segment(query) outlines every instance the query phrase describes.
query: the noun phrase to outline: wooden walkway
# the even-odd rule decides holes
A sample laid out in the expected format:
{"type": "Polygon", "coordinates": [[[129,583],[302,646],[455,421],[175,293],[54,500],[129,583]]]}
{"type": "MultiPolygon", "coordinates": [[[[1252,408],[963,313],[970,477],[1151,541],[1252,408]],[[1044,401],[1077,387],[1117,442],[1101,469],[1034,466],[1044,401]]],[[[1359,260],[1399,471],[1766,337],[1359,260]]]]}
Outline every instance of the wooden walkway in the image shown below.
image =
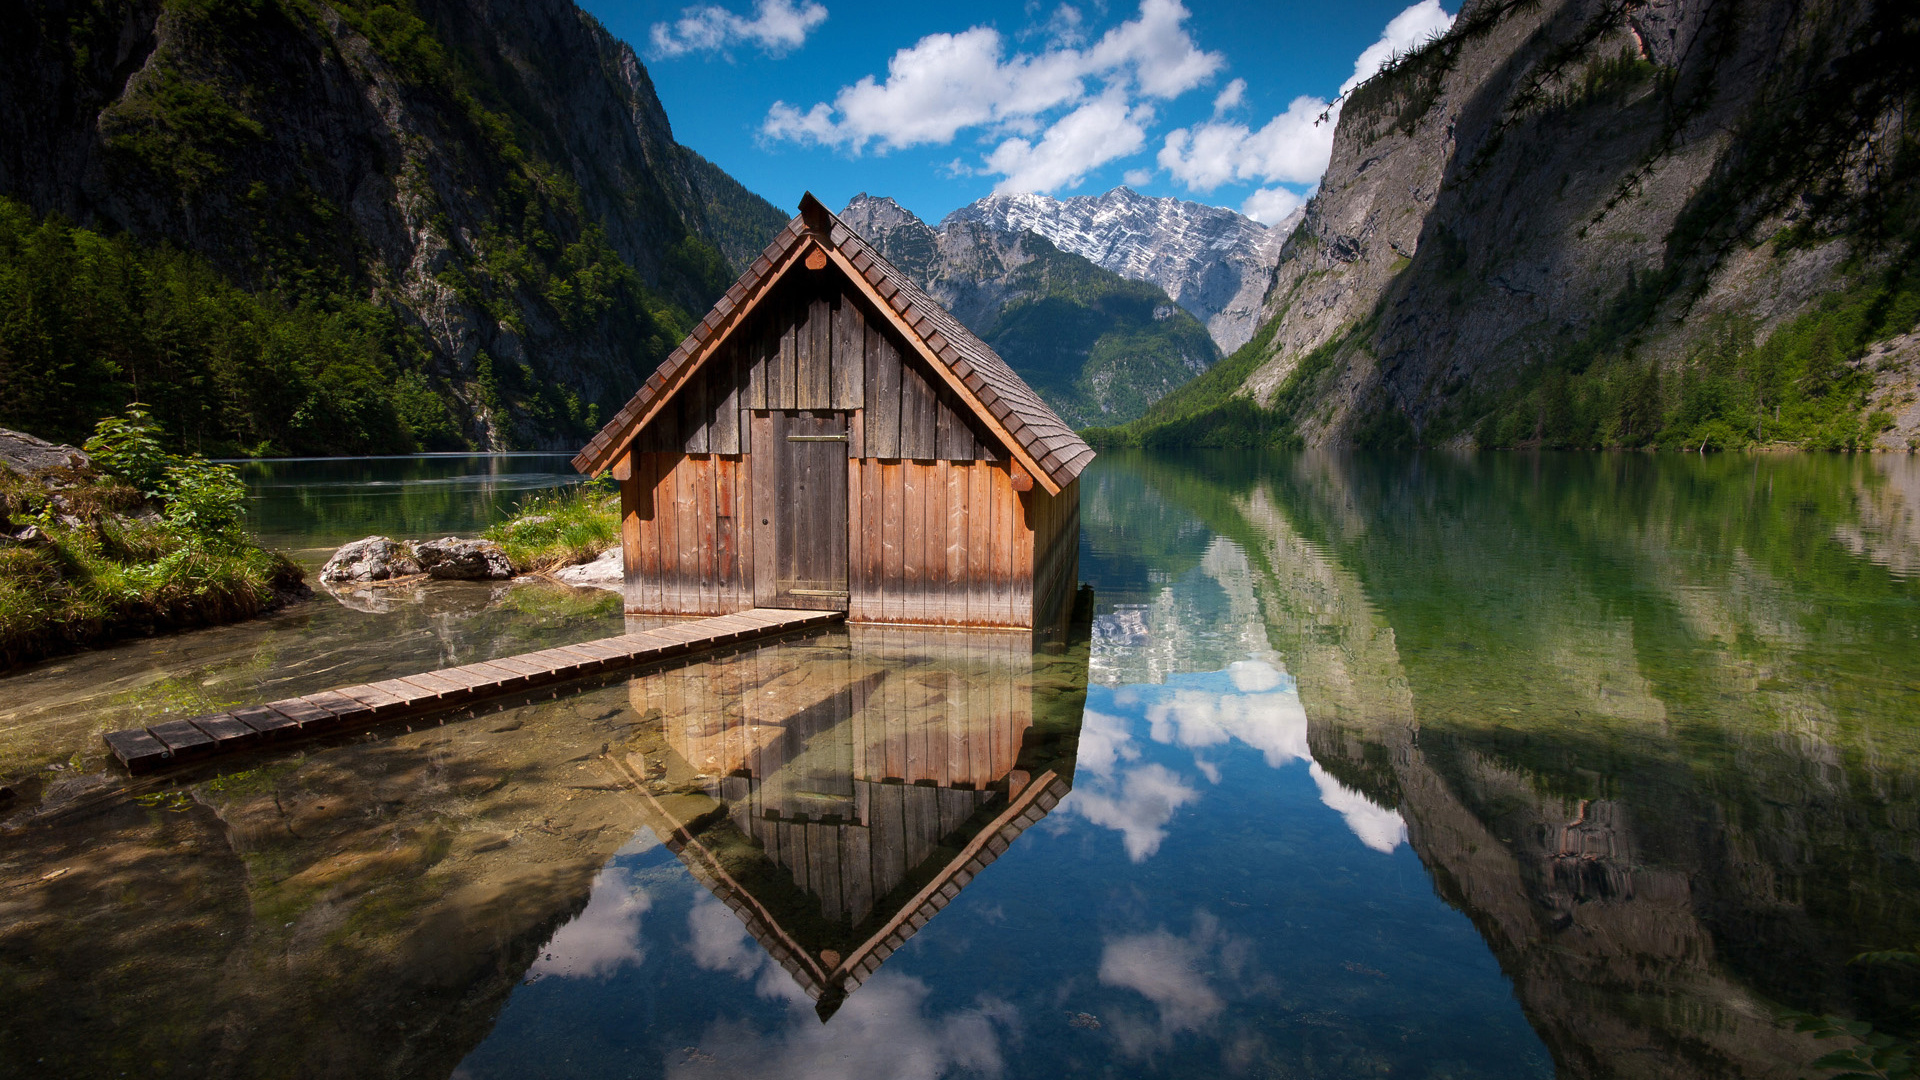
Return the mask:
{"type": "Polygon", "coordinates": [[[148,772],[170,764],[222,754],[268,741],[325,733],[370,720],[381,721],[468,705],[485,699],[576,678],[649,663],[738,642],[843,621],[843,612],[757,608],[747,611],[368,684],[351,686],[220,713],[110,733],[104,737],[115,756],[133,773],[148,772]]]}

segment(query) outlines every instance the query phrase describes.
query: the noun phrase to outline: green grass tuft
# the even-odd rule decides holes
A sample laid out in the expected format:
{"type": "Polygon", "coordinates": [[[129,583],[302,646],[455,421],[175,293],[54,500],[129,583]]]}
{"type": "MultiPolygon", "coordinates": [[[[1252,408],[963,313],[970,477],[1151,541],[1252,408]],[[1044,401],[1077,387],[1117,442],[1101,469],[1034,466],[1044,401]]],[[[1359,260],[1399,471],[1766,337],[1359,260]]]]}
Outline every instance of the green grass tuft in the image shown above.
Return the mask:
{"type": "Polygon", "coordinates": [[[619,495],[609,480],[599,479],[560,491],[542,493],[521,502],[512,518],[488,529],[484,536],[501,544],[517,573],[542,573],[593,560],[620,542],[619,495]]]}

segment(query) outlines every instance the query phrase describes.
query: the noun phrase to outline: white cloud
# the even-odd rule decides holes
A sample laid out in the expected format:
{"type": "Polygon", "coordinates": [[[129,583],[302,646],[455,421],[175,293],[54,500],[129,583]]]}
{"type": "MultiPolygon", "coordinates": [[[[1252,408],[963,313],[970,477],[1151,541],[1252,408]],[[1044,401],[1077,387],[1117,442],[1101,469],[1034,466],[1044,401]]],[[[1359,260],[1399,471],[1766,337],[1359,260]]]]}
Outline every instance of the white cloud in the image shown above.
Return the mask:
{"type": "Polygon", "coordinates": [[[1068,4],[1061,4],[1053,12],[1044,30],[1049,39],[1063,46],[1077,46],[1084,42],[1084,17],[1078,8],[1068,4]]]}
{"type": "Polygon", "coordinates": [[[1340,89],[1342,96],[1376,73],[1393,57],[1406,53],[1445,33],[1452,26],[1453,18],[1442,9],[1438,0],[1422,0],[1404,10],[1388,23],[1379,40],[1362,52],[1356,61],[1353,73],[1340,89]]]}
{"type": "Polygon", "coordinates": [[[1241,686],[1265,688],[1258,691],[1226,693],[1187,687],[1173,688],[1145,710],[1153,740],[1194,749],[1223,744],[1234,739],[1261,751],[1268,767],[1278,768],[1296,760],[1310,760],[1305,712],[1291,679],[1262,660],[1247,660],[1230,665],[1227,673],[1237,692],[1241,686]]]}
{"type": "Polygon", "coordinates": [[[1110,775],[1115,765],[1122,760],[1136,760],[1140,755],[1140,750],[1133,744],[1126,720],[1087,708],[1083,715],[1083,724],[1078,747],[1077,768],[1102,777],[1110,775]]]}
{"type": "Polygon", "coordinates": [[[1090,169],[1142,149],[1154,111],[1150,101],[1175,97],[1209,81],[1225,63],[1222,54],[1199,49],[1183,25],[1191,13],[1177,0],[1142,0],[1138,13],[1082,49],[1079,9],[1063,5],[1049,24],[1052,45],[1043,51],[1007,53],[1005,39],[991,27],[977,26],[962,32],[929,35],[891,57],[884,82],[870,75],[840,90],[832,100],[804,108],[782,100],[771,107],[761,129],[765,137],[835,147],[854,154],[952,142],[964,129],[975,128],[1006,137],[986,158],[986,168],[1005,177],[996,190],[1045,191],[1078,184],[1090,169]]]}
{"type": "Polygon", "coordinates": [[[620,866],[608,866],[596,876],[585,910],[558,930],[529,969],[529,982],[550,976],[570,978],[603,978],[626,966],[637,966],[644,961],[644,950],[639,940],[641,916],[653,906],[646,890],[630,883],[628,872],[620,866]]]}
{"type": "Polygon", "coordinates": [[[985,1002],[942,1016],[927,1013],[928,987],[920,980],[881,970],[851,994],[829,1024],[821,1024],[805,994],[789,998],[789,1013],[784,1029],[764,1034],[736,1021],[720,1021],[699,1041],[712,1057],[668,1066],[668,1077],[780,1077],[786,1080],[839,1080],[846,1077],[888,1077],[903,1080],[931,1080],[954,1075],[999,1076],[1004,1070],[1001,1029],[1016,1023],[1011,1010],[1001,1003],[985,1002]]]}
{"type": "Polygon", "coordinates": [[[1306,198],[1284,187],[1259,188],[1242,203],[1241,213],[1267,226],[1272,226],[1284,221],[1303,205],[1306,198]]]}
{"type": "MultiPolygon", "coordinates": [[[[1219,119],[1232,85],[1216,101],[1215,119],[1169,132],[1157,157],[1158,163],[1191,190],[1204,193],[1230,182],[1309,185],[1317,183],[1326,168],[1339,115],[1340,103],[1313,96],[1296,97],[1285,110],[1256,131],[1244,124],[1219,119]]],[[[1378,71],[1388,60],[1446,31],[1453,21],[1436,0],[1421,0],[1391,19],[1380,38],[1358,56],[1352,76],[1341,86],[1342,95],[1378,71]]],[[[1247,201],[1268,214],[1280,205],[1278,191],[1263,191],[1247,201]]]]}
{"type": "Polygon", "coordinates": [[[1197,970],[1206,953],[1188,939],[1175,937],[1162,929],[1152,933],[1121,938],[1105,944],[1098,973],[1101,983],[1131,989],[1152,1001],[1159,1010],[1163,1027],[1173,1031],[1197,1029],[1224,1009],[1224,1002],[1197,970]]]}
{"type": "Polygon", "coordinates": [[[1099,98],[1076,109],[1052,125],[1037,145],[1023,138],[1006,139],[985,159],[988,170],[1005,176],[994,192],[1044,192],[1080,184],[1088,171],[1140,150],[1145,144],[1145,125],[1152,121],[1153,111],[1150,105],[1129,106],[1123,92],[1115,87],[1099,98]]]}
{"type": "Polygon", "coordinates": [[[1243,105],[1248,82],[1243,78],[1234,78],[1216,97],[1213,104],[1213,114],[1215,118],[1243,105]]]}
{"type": "Polygon", "coordinates": [[[1079,54],[1063,49],[1034,56],[1022,54],[1004,61],[1001,35],[990,27],[976,27],[959,34],[934,34],[897,53],[889,62],[888,78],[883,84],[868,76],[839,92],[833,104],[818,103],[804,113],[786,102],[775,103],[761,129],[766,136],[840,147],[858,153],[876,141],[884,150],[950,142],[961,129],[1034,116],[1080,98],[1084,92],[1079,54]]]}
{"type": "Polygon", "coordinates": [[[1153,175],[1152,170],[1144,168],[1135,168],[1127,171],[1123,176],[1123,183],[1131,187],[1140,187],[1150,182],[1153,175]]]}
{"type": "Polygon", "coordinates": [[[820,4],[812,1],[797,5],[791,0],[758,0],[753,18],[742,17],[716,5],[685,8],[675,22],[653,24],[650,35],[653,55],[657,58],[671,58],[698,51],[720,51],[736,44],[751,43],[772,54],[780,54],[803,45],[808,34],[828,18],[828,10],[820,4]]]}
{"type": "MultiPolygon", "coordinates": [[[[1268,767],[1281,768],[1298,761],[1306,763],[1322,804],[1338,813],[1354,836],[1369,849],[1390,854],[1407,836],[1401,815],[1342,785],[1313,759],[1308,740],[1308,720],[1293,678],[1266,660],[1250,659],[1230,664],[1225,670],[1232,691],[1192,685],[1178,679],[1154,690],[1143,712],[1152,741],[1195,751],[1194,766],[1213,783],[1220,783],[1218,766],[1201,758],[1198,751],[1236,741],[1261,752],[1268,767]]],[[[1081,761],[1090,782],[1072,796],[1071,808],[1092,822],[1121,831],[1129,856],[1137,863],[1155,853],[1177,808],[1200,795],[1176,774],[1156,764],[1128,771],[1120,766],[1143,756],[1125,719],[1089,710],[1081,744],[1081,761]]]]}
{"type": "Polygon", "coordinates": [[[1158,1032],[1141,1030],[1123,1016],[1114,1016],[1114,1035],[1123,1052],[1133,1056],[1168,1048],[1178,1032],[1205,1029],[1225,1008],[1226,1001],[1213,983],[1216,978],[1233,987],[1239,983],[1251,957],[1251,944],[1247,939],[1221,931],[1217,918],[1204,910],[1196,911],[1191,932],[1182,938],[1163,929],[1106,940],[1097,976],[1102,984],[1130,989],[1152,1002],[1158,1013],[1158,1032]]]}
{"type": "Polygon", "coordinates": [[[1232,662],[1227,669],[1229,680],[1236,690],[1244,694],[1263,693],[1284,687],[1291,688],[1291,683],[1286,674],[1270,663],[1255,659],[1232,662]]]}
{"type": "Polygon", "coordinates": [[[1302,95],[1292,101],[1287,109],[1256,131],[1236,121],[1209,121],[1170,132],[1156,160],[1192,191],[1207,192],[1228,182],[1315,183],[1326,168],[1334,134],[1333,118],[1321,123],[1318,118],[1329,108],[1326,100],[1302,95]]]}
{"type": "Polygon", "coordinates": [[[1222,54],[1199,50],[1182,24],[1191,13],[1177,0],[1142,0],[1139,16],[1109,31],[1086,55],[1091,72],[1131,71],[1139,92],[1148,97],[1165,99],[1175,97],[1208,81],[1226,63],[1222,54]]]}
{"type": "Polygon", "coordinates": [[[1178,775],[1160,764],[1156,763],[1122,773],[1117,792],[1111,783],[1076,789],[1062,805],[1095,824],[1119,831],[1130,860],[1139,863],[1154,855],[1167,834],[1165,827],[1180,806],[1197,798],[1200,793],[1184,783],[1178,775]]]}

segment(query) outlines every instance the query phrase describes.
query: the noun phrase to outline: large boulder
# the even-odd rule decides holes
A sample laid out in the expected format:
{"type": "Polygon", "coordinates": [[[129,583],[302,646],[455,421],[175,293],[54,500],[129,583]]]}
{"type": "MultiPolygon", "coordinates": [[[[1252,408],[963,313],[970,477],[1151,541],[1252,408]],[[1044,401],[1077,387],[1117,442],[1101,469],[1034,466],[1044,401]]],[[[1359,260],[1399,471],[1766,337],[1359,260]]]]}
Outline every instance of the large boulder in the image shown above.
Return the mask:
{"type": "Polygon", "coordinates": [[[408,546],[382,536],[374,536],[342,546],[321,569],[321,580],[328,583],[377,581],[420,574],[423,569],[408,546]]]}
{"type": "Polygon", "coordinates": [[[556,580],[572,586],[598,588],[617,592],[624,591],[624,567],[621,546],[615,545],[590,562],[574,565],[554,571],[550,576],[556,580]]]}
{"type": "Polygon", "coordinates": [[[415,542],[409,545],[420,568],[435,579],[467,580],[503,580],[514,576],[511,562],[499,544],[489,540],[468,540],[455,537],[447,537],[439,540],[415,542]]]}
{"type": "Polygon", "coordinates": [[[0,428],[0,462],[25,475],[61,466],[84,467],[90,464],[90,458],[82,451],[69,445],[52,443],[26,433],[0,428]]]}

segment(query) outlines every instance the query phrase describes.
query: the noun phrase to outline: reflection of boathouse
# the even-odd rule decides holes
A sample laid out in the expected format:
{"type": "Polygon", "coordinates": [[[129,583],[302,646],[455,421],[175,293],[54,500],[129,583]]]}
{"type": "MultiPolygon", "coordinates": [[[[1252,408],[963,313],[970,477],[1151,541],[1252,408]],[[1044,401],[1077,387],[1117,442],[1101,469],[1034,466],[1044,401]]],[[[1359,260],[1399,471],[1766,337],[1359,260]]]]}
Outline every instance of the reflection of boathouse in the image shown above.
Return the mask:
{"type": "Polygon", "coordinates": [[[823,1018],[1069,790],[1084,693],[1085,653],[1035,653],[1031,635],[856,627],[850,635],[753,651],[633,681],[633,704],[644,718],[659,717],[658,742],[626,760],[656,817],[654,830],[818,1003],[823,1018]]]}

